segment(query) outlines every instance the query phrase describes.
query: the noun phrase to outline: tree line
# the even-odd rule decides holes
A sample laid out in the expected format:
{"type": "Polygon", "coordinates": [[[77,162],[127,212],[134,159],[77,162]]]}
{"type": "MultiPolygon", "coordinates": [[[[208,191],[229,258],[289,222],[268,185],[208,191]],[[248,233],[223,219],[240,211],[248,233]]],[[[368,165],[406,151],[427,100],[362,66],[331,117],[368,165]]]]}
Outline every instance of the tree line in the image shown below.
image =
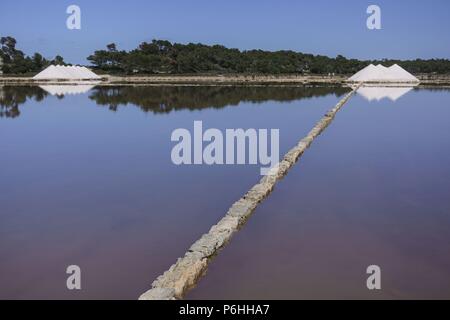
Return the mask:
{"type": "Polygon", "coordinates": [[[16,48],[17,42],[15,38],[8,36],[4,37],[0,37],[0,50],[1,70],[6,74],[17,74],[36,73],[44,69],[51,64],[65,65],[63,57],[57,55],[54,59],[50,60],[44,58],[41,54],[36,52],[31,56],[26,56],[23,51],[16,48]]]}
{"type": "Polygon", "coordinates": [[[129,51],[118,50],[115,43],[108,44],[105,50],[97,50],[87,58],[96,68],[109,73],[136,74],[182,74],[209,73],[280,74],[351,74],[355,73],[371,63],[376,64],[380,63],[389,66],[395,63],[399,64],[410,72],[417,74],[422,73],[436,73],[441,74],[450,73],[450,59],[433,59],[425,60],[421,59],[401,61],[392,59],[376,60],[368,60],[348,59],[341,55],[334,58],[321,55],[308,54],[287,50],[275,51],[249,50],[243,51],[227,48],[221,45],[187,44],[172,43],[166,40],[154,40],[150,42],[143,42],[135,49],[129,51]]]}
{"type": "MultiPolygon", "coordinates": [[[[377,60],[367,60],[349,59],[341,55],[333,58],[327,56],[308,54],[287,50],[274,51],[254,50],[243,50],[228,48],[221,45],[188,44],[172,43],[166,40],[154,40],[150,42],[143,42],[135,49],[128,51],[118,49],[115,43],[108,44],[105,49],[96,51],[87,58],[96,70],[107,73],[118,74],[244,74],[315,74],[319,75],[340,74],[353,74],[365,67],[370,63],[377,64],[381,63],[387,66],[397,63],[413,74],[450,74],[450,59],[437,59],[395,60],[391,59],[377,60]]],[[[52,60],[47,60],[37,53],[32,56],[27,56],[21,51],[16,48],[16,40],[11,37],[2,37],[0,43],[0,57],[3,61],[2,71],[6,74],[18,74],[38,72],[51,64],[65,64],[63,58],[58,55],[52,60]]]]}

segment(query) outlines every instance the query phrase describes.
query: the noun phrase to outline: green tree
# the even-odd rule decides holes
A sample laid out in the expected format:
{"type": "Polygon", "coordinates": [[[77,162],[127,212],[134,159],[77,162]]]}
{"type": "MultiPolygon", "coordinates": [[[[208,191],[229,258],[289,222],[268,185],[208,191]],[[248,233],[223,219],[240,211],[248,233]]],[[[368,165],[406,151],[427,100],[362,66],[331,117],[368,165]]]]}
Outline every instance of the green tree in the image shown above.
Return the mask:
{"type": "Polygon", "coordinates": [[[63,57],[59,55],[57,55],[52,62],[52,64],[59,65],[65,65],[65,63],[63,57]]]}
{"type": "MultiPolygon", "coordinates": [[[[34,53],[33,57],[26,56],[22,51],[17,49],[16,46],[17,42],[16,39],[10,36],[5,37],[0,37],[0,55],[3,59],[4,64],[3,67],[3,72],[6,74],[19,74],[35,72],[39,71],[48,66],[50,62],[43,58],[40,53],[34,53]]],[[[53,62],[60,64],[64,64],[64,60],[61,56],[57,56],[53,62]]]]}
{"type": "Polygon", "coordinates": [[[106,50],[98,50],[87,58],[97,68],[110,72],[147,74],[148,73],[209,73],[288,74],[328,74],[332,73],[341,74],[352,74],[358,71],[370,63],[382,63],[389,65],[396,63],[400,64],[407,70],[414,73],[450,73],[450,61],[446,59],[414,60],[400,61],[396,60],[368,61],[349,59],[340,54],[334,58],[318,55],[307,54],[287,50],[271,52],[272,51],[254,50],[242,51],[218,45],[209,46],[197,43],[190,43],[186,44],[172,43],[166,40],[153,40],[149,42],[142,42],[137,48],[130,51],[117,51],[115,44],[109,44],[106,50]]]}

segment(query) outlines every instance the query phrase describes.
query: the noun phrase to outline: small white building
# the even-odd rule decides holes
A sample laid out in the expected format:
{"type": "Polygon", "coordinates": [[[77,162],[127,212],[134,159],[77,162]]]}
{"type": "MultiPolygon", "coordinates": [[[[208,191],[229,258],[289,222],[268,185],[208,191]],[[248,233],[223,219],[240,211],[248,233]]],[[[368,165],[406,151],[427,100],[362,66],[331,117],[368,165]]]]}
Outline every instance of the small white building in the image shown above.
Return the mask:
{"type": "Polygon", "coordinates": [[[86,67],[76,66],[71,66],[51,65],[33,77],[34,80],[99,80],[102,78],[97,75],[86,67]]]}
{"type": "Polygon", "coordinates": [[[366,67],[355,74],[346,81],[353,82],[393,83],[416,83],[421,82],[417,78],[410,73],[405,70],[401,67],[399,65],[395,64],[388,68],[380,64],[376,66],[371,64],[366,67]]]}

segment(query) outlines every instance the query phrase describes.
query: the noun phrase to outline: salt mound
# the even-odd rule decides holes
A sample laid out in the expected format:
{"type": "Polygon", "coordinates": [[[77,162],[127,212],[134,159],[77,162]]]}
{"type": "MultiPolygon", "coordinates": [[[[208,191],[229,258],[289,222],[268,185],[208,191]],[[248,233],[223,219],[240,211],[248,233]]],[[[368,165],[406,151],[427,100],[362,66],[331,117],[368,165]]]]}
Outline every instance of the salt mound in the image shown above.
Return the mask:
{"type": "Polygon", "coordinates": [[[403,69],[403,68],[396,64],[395,64],[390,67],[389,68],[389,74],[393,76],[394,78],[401,79],[408,81],[415,82],[419,82],[419,80],[414,76],[410,73],[403,69]]]}
{"type": "Polygon", "coordinates": [[[95,79],[97,80],[102,78],[93,72],[85,67],[75,66],[62,66],[58,65],[58,66],[51,65],[33,77],[33,79],[38,80],[89,80],[95,79]]]}
{"type": "Polygon", "coordinates": [[[377,67],[375,65],[371,64],[359,71],[347,80],[349,81],[353,81],[357,82],[364,81],[366,81],[362,79],[366,79],[370,77],[370,76],[379,72],[377,67]]]}
{"type": "Polygon", "coordinates": [[[388,68],[380,64],[376,66],[370,63],[370,65],[361,70],[348,79],[348,81],[353,82],[379,82],[402,83],[408,83],[419,82],[419,80],[411,74],[399,66],[400,65],[395,64],[388,68]]]}

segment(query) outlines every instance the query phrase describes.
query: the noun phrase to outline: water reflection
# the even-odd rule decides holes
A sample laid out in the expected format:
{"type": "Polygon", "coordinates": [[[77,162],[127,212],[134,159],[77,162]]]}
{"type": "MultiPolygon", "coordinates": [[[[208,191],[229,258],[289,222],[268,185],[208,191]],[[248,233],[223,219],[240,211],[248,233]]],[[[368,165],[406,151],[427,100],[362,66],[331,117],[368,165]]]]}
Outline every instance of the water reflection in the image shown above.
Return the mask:
{"type": "Polygon", "coordinates": [[[81,94],[90,92],[89,98],[101,106],[108,106],[109,110],[116,111],[119,106],[126,106],[130,104],[139,107],[143,112],[164,113],[182,109],[198,110],[208,108],[222,108],[232,105],[237,105],[242,102],[260,103],[266,101],[288,102],[308,98],[319,97],[334,94],[338,97],[348,92],[350,88],[331,86],[315,87],[311,86],[289,87],[265,86],[253,87],[215,86],[97,86],[90,85],[59,85],[31,86],[20,86],[16,87],[8,86],[0,87],[0,117],[17,118],[20,114],[19,106],[23,104],[30,99],[41,101],[50,94],[60,99],[67,95],[81,94]]]}
{"type": "Polygon", "coordinates": [[[301,160],[277,186],[271,195],[257,209],[249,221],[209,266],[208,273],[186,298],[205,299],[433,299],[448,299],[450,295],[450,199],[447,194],[450,186],[450,89],[415,89],[394,103],[387,99],[380,101],[375,109],[364,99],[355,96],[349,100],[333,123],[313,145],[301,160]],[[367,290],[365,271],[371,263],[382,267],[382,290],[367,290]]]}
{"type": "Polygon", "coordinates": [[[406,86],[399,87],[387,86],[382,87],[370,86],[363,86],[357,90],[357,93],[362,96],[369,101],[379,101],[386,98],[392,100],[390,101],[395,101],[409,92],[415,87],[413,86],[404,87],[406,86]]]}
{"type": "Polygon", "coordinates": [[[186,250],[188,246],[222,218],[229,206],[260,179],[259,166],[176,166],[171,160],[171,133],[178,128],[191,128],[194,120],[200,120],[209,128],[217,128],[223,132],[228,128],[280,128],[280,153],[283,154],[307,134],[313,124],[339,99],[335,97],[348,90],[339,88],[268,88],[237,88],[97,87],[85,94],[53,96],[39,87],[29,88],[7,88],[9,99],[21,105],[22,117],[14,120],[0,118],[2,166],[6,170],[0,170],[0,298],[7,299],[71,299],[78,298],[135,299],[148,288],[152,281],[186,250]],[[65,269],[73,263],[82,268],[82,290],[67,290],[65,269]],[[162,103],[175,112],[153,115],[162,103]],[[240,104],[236,107],[212,108],[190,112],[189,108],[220,107],[231,103],[240,104]],[[109,103],[126,104],[116,113],[108,110],[109,103]],[[95,100],[102,97],[106,107],[96,107],[95,100]],[[240,101],[262,101],[254,104],[240,101]],[[151,113],[141,112],[147,108],[151,113]]]}
{"type": "Polygon", "coordinates": [[[96,86],[94,85],[96,84],[85,84],[81,85],[43,85],[39,87],[41,88],[52,95],[58,96],[62,96],[70,94],[71,95],[78,94],[82,94],[87,92],[96,86]]]}
{"type": "Polygon", "coordinates": [[[21,86],[17,87],[5,86],[4,87],[0,86],[0,118],[4,117],[9,118],[17,118],[20,114],[19,106],[24,103],[28,100],[33,99],[38,102],[43,100],[47,96],[47,92],[36,86],[21,86]]]}
{"type": "Polygon", "coordinates": [[[306,86],[298,87],[254,86],[250,87],[228,86],[156,86],[143,86],[137,87],[122,86],[118,87],[96,87],[89,97],[99,105],[104,105],[115,111],[120,106],[125,106],[130,103],[140,107],[144,112],[163,113],[184,109],[197,110],[208,108],[221,108],[232,105],[237,105],[242,102],[260,103],[266,101],[288,102],[306,98],[325,96],[329,94],[334,94],[339,97],[349,91],[349,88],[327,86],[323,87],[312,87],[306,86]]]}

